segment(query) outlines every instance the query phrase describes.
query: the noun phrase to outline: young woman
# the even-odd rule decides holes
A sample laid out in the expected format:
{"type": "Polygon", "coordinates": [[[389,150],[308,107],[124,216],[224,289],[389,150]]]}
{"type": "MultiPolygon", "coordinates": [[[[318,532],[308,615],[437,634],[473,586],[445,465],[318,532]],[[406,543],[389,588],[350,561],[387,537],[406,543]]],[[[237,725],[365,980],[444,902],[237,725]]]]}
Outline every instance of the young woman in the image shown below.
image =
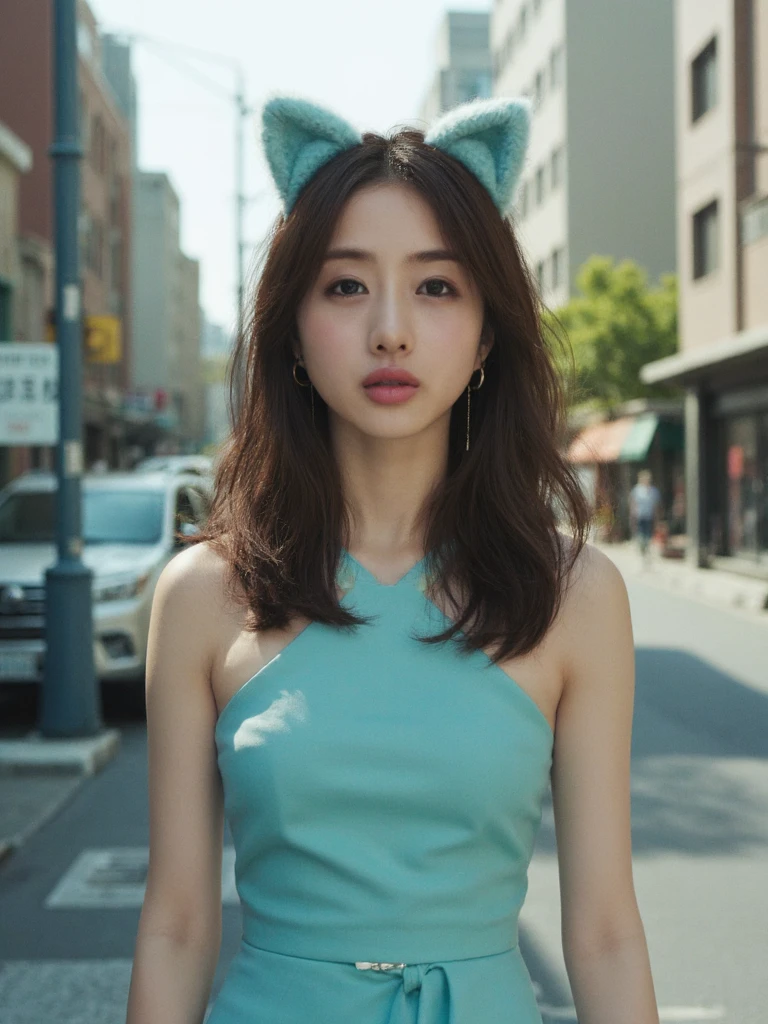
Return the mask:
{"type": "Polygon", "coordinates": [[[506,213],[529,138],[526,103],[495,99],[458,107],[429,130],[361,135],[334,113],[302,100],[275,96],[264,108],[264,145],[284,205],[271,236],[246,339],[234,359],[237,419],[218,471],[216,497],[205,533],[167,566],[158,584],[152,614],[147,684],[150,784],[150,865],[134,960],[127,1024],[200,1024],[210,996],[221,936],[221,858],[224,814],[232,831],[244,925],[242,943],[215,1001],[207,1024],[540,1024],[542,1019],[518,944],[518,921],[544,798],[551,780],[558,847],[565,960],[580,1024],[658,1024],[648,953],[633,884],[630,831],[630,750],[634,689],[632,632],[626,590],[612,563],[584,541],[588,515],[576,480],[561,453],[564,398],[533,284],[506,213]]]}

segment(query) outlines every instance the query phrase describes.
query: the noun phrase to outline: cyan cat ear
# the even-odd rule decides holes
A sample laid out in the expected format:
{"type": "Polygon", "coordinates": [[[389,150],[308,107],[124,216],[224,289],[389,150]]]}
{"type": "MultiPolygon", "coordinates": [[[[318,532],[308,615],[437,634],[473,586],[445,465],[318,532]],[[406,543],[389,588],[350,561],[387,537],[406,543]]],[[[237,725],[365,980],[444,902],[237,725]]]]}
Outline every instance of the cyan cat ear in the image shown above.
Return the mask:
{"type": "Polygon", "coordinates": [[[460,161],[477,177],[490,193],[499,211],[503,214],[511,201],[522,169],[530,135],[531,105],[525,97],[513,99],[501,97],[483,100],[474,100],[455,107],[436,120],[425,135],[425,142],[439,148],[460,161]]]}
{"type": "Polygon", "coordinates": [[[302,98],[280,95],[268,99],[262,110],[262,143],[271,172],[281,198],[286,215],[290,212],[302,188],[323,164],[340,152],[360,143],[362,139],[360,132],[345,120],[330,110],[302,98]]]}

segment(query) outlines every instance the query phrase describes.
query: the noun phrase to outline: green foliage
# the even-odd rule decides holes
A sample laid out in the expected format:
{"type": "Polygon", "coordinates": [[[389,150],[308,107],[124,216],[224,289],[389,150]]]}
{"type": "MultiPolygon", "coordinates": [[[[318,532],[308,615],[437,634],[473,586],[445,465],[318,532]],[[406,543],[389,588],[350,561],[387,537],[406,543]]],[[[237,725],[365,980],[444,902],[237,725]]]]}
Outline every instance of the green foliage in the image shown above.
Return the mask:
{"type": "Polygon", "coordinates": [[[573,402],[586,402],[605,409],[632,398],[643,397],[667,397],[677,393],[676,388],[660,385],[646,385],[640,380],[639,370],[645,364],[677,352],[677,275],[664,275],[656,288],[649,288],[646,271],[633,261],[625,260],[616,265],[610,258],[595,255],[583,265],[577,278],[578,294],[553,314],[545,313],[545,325],[550,333],[561,335],[558,324],[564,328],[574,358],[571,365],[569,352],[556,354],[556,358],[567,379],[575,376],[573,402]]]}

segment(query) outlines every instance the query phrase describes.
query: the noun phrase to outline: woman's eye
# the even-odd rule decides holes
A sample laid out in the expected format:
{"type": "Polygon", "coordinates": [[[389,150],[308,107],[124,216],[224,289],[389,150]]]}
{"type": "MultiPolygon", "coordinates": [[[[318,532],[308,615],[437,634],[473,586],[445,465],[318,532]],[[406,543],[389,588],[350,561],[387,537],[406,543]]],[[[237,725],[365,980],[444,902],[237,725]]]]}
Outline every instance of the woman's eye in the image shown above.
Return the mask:
{"type": "Polygon", "coordinates": [[[363,287],[360,283],[352,279],[344,279],[335,283],[330,290],[330,294],[341,295],[354,295],[359,293],[353,290],[342,289],[342,291],[336,291],[340,286],[351,285],[353,288],[358,286],[363,287]]]}
{"type": "Polygon", "coordinates": [[[425,286],[437,286],[438,290],[434,290],[428,293],[433,297],[446,297],[449,295],[455,294],[455,289],[445,281],[440,279],[431,279],[425,283],[425,286]],[[447,289],[447,291],[439,291],[440,287],[447,289]]]}
{"type": "MultiPolygon", "coordinates": [[[[361,283],[353,279],[341,279],[329,288],[328,294],[342,296],[352,296],[362,294],[356,289],[364,287],[361,283]]],[[[444,280],[440,279],[429,279],[422,287],[429,289],[427,293],[432,297],[446,297],[456,294],[456,290],[444,280]]]]}

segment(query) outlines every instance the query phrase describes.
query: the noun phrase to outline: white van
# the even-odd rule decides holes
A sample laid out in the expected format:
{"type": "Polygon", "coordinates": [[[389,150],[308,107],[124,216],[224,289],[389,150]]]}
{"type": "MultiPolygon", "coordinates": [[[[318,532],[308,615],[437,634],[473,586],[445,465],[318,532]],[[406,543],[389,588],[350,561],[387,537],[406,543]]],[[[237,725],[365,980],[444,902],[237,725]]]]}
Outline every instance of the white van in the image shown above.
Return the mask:
{"type": "MultiPolygon", "coordinates": [[[[161,570],[182,546],[177,534],[196,532],[207,516],[211,494],[211,481],[197,474],[110,472],[89,474],[83,477],[82,500],[83,560],[93,572],[94,663],[97,677],[104,681],[143,681],[150,611],[154,589],[161,570]]],[[[31,470],[0,490],[0,681],[36,683],[41,682],[45,649],[45,570],[56,561],[55,534],[55,503],[57,484],[54,473],[31,470]]]]}

